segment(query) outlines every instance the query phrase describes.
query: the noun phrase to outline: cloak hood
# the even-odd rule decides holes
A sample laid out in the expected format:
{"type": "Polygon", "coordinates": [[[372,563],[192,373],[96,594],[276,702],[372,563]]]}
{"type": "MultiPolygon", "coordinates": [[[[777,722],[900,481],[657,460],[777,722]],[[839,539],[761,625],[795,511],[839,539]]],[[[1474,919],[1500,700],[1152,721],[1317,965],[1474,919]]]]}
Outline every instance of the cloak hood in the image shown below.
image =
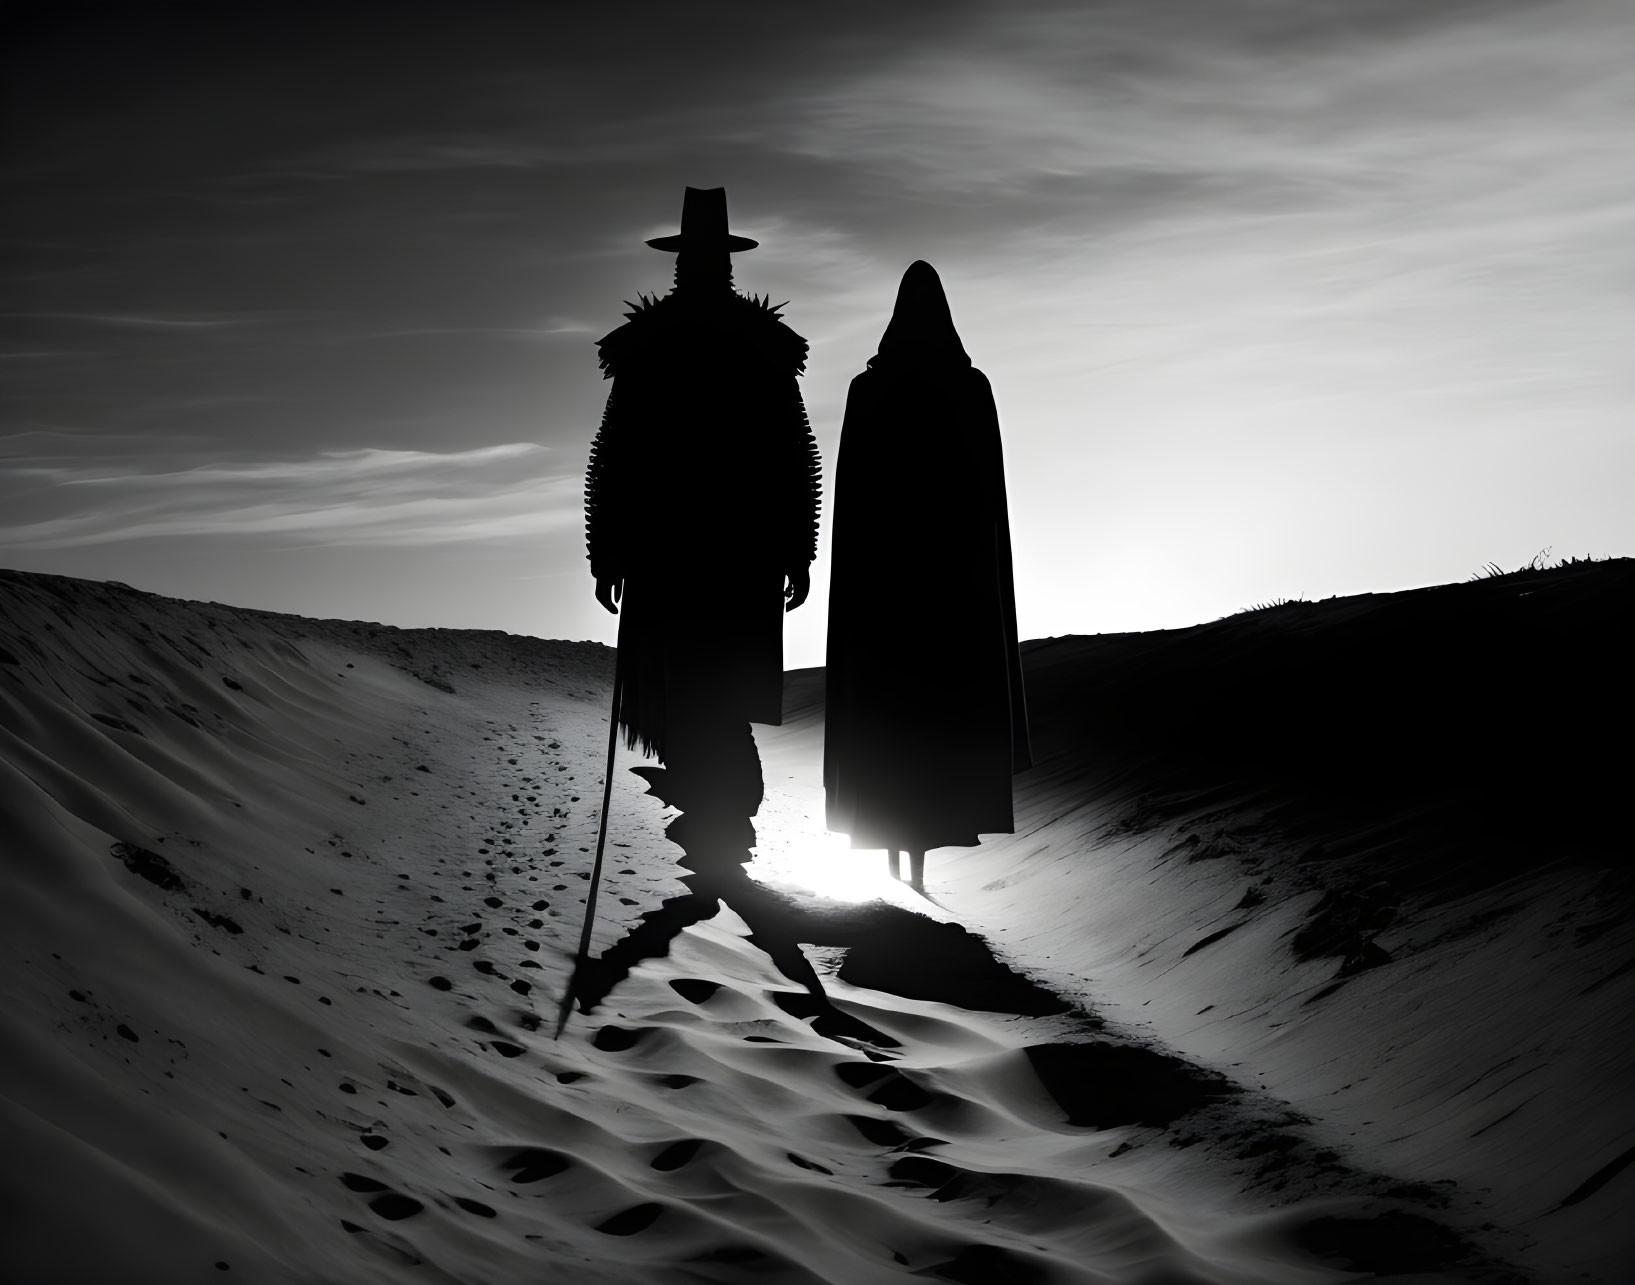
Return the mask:
{"type": "Polygon", "coordinates": [[[954,326],[949,305],[939,276],[929,263],[917,259],[905,272],[900,285],[892,318],[880,342],[877,354],[866,363],[871,369],[913,367],[926,368],[968,367],[971,363],[954,326]]]}

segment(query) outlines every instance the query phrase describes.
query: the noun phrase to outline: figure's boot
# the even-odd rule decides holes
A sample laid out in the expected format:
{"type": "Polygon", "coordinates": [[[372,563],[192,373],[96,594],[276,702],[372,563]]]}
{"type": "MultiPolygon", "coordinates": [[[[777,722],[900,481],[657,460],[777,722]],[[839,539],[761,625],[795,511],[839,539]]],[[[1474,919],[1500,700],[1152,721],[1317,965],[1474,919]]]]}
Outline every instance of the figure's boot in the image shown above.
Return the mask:
{"type": "Polygon", "coordinates": [[[910,871],[909,886],[915,891],[923,895],[925,891],[924,884],[924,866],[925,854],[923,850],[918,851],[910,850],[909,855],[910,871]]]}
{"type": "Polygon", "coordinates": [[[887,854],[889,875],[894,880],[901,881],[901,876],[899,862],[899,853],[894,849],[888,849],[887,854]]]}

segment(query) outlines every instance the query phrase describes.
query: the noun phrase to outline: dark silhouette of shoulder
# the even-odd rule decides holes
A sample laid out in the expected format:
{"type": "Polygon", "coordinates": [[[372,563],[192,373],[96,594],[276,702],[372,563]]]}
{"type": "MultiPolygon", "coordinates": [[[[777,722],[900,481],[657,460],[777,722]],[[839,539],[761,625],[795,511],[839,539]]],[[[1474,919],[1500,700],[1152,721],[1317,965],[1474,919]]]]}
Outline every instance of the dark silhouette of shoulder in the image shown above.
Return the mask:
{"type": "Polygon", "coordinates": [[[796,374],[804,372],[808,342],[785,323],[780,312],[783,304],[771,305],[769,296],[730,295],[697,303],[678,293],[656,298],[641,295],[626,315],[627,321],[598,341],[598,353],[604,378],[615,377],[623,365],[658,359],[670,360],[702,347],[730,358],[735,353],[796,374]]]}

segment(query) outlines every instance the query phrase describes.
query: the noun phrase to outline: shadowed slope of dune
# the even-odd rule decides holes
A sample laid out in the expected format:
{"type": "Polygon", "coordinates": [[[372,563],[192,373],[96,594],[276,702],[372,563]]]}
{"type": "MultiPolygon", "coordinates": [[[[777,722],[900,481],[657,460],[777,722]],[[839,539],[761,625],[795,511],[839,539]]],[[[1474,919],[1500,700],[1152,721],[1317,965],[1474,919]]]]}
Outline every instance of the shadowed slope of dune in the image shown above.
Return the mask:
{"type": "MultiPolygon", "coordinates": [[[[1271,730],[1243,775],[1228,738],[1192,726],[1200,691],[1241,681],[1284,608],[1169,634],[1038,643],[1032,650],[1038,770],[1019,780],[1019,834],[930,859],[934,905],[906,897],[856,905],[819,900],[773,878],[766,896],[814,952],[837,1004],[896,1043],[885,1051],[822,1037],[797,989],[751,946],[730,910],[690,928],[556,1043],[545,1037],[580,919],[595,828],[610,656],[604,648],[463,631],[412,631],[181,603],[109,585],[0,572],[0,811],[8,892],[0,934],[9,990],[0,1085],[11,1148],[0,1197],[23,1228],[8,1265],[31,1281],[408,1281],[646,1280],[1184,1282],[1458,1281],[1565,1280],[1617,1280],[1612,1216],[1626,1192],[1627,1103],[1598,1101],[1628,1068],[1618,1025],[1629,1004],[1627,903],[1580,847],[1562,848],[1552,885],[1416,880],[1416,860],[1476,806],[1424,769],[1384,805],[1279,774],[1271,730]],[[1537,1191],[1488,1168],[1533,1158],[1537,1191]],[[1319,840],[1340,854],[1327,862],[1300,859],[1319,840]]],[[[636,775],[618,772],[599,951],[679,889],[661,808],[636,775]]],[[[792,675],[787,726],[758,730],[770,789],[756,827],[769,866],[811,825],[822,676],[792,675]]],[[[1304,715],[1308,747],[1349,735],[1304,715]]],[[[1331,640],[1345,635],[1344,603],[1320,604],[1331,640]]],[[[1583,600],[1608,611],[1609,579],[1583,600]]],[[[1570,612],[1540,633],[1579,629],[1570,612]]]]}
{"type": "MultiPolygon", "coordinates": [[[[1621,868],[1628,851],[1628,817],[1618,801],[1627,787],[1631,756],[1615,739],[1635,711],[1635,689],[1628,658],[1635,613],[1635,560],[1623,559],[1521,572],[1411,591],[1267,606],[1186,630],[1050,640],[1028,644],[1029,696],[1049,714],[1038,731],[1042,753],[1079,755],[1132,797],[1122,819],[1132,830],[1206,810],[1212,800],[1259,803],[1264,827],[1303,845],[1302,864],[1346,870],[1350,880],[1389,879],[1399,891],[1443,899],[1490,887],[1552,861],[1621,868]]],[[[1200,830],[1186,837],[1188,861],[1231,854],[1231,840],[1200,830]]]]}
{"type": "MultiPolygon", "coordinates": [[[[1628,803],[1632,759],[1621,732],[1635,721],[1635,677],[1625,653],[1635,625],[1635,562],[1623,558],[1396,593],[1261,608],[1185,630],[1047,640],[1026,645],[1036,769],[1018,779],[1018,834],[931,856],[932,892],[1041,982],[1187,1057],[1273,1091],[1308,1119],[1302,1134],[1350,1162],[1445,1186],[1456,1207],[1447,1217],[1550,1280],[1623,1280],[1635,1259],[1625,1219],[1635,1142],[1635,1061],[1627,1051],[1635,981],[1628,803]]],[[[796,710],[822,707],[820,670],[794,681],[796,710]]]]}

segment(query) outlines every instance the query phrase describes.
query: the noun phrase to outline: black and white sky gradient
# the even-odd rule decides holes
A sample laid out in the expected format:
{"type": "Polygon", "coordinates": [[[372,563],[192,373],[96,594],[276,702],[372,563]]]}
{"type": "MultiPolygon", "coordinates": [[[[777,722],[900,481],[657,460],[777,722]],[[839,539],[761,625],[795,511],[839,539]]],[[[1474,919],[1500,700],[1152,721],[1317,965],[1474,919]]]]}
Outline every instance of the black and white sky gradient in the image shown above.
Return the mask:
{"type": "MultiPolygon", "coordinates": [[[[673,260],[641,244],[676,227],[683,186],[727,186],[734,230],[763,243],[734,261],[741,289],[770,294],[812,346],[806,401],[831,473],[847,382],[872,353],[907,263],[925,257],[942,273],[968,351],[994,382],[1006,443],[1023,636],[1183,626],[1278,596],[1316,597],[1452,580],[1536,554],[1635,554],[1631,290],[1635,257],[1635,29],[1623,0],[1158,0],[788,5],[451,3],[7,8],[0,225],[0,565],[125,582],[169,594],[314,615],[612,640],[582,557],[581,474],[605,393],[592,347],[638,293],[668,289],[673,260]]],[[[823,561],[811,603],[788,619],[788,664],[822,663],[823,561]]]]}

